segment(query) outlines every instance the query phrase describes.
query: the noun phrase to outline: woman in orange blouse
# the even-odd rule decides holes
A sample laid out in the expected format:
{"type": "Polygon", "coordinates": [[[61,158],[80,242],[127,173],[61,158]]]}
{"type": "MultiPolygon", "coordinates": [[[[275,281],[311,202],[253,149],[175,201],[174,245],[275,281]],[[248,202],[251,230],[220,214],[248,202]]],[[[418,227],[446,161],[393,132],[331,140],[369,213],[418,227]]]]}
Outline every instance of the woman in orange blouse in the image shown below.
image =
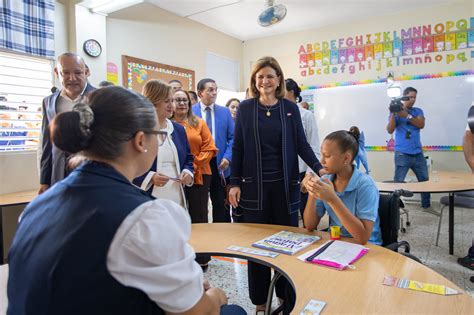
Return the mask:
{"type": "Polygon", "coordinates": [[[185,91],[178,91],[173,95],[174,114],[172,118],[185,128],[191,151],[194,157],[194,185],[190,187],[186,187],[186,197],[188,201],[189,211],[191,217],[192,223],[208,223],[208,193],[211,180],[211,169],[209,163],[212,158],[217,154],[217,149],[209,129],[204,121],[193,114],[189,94],[185,91]]]}

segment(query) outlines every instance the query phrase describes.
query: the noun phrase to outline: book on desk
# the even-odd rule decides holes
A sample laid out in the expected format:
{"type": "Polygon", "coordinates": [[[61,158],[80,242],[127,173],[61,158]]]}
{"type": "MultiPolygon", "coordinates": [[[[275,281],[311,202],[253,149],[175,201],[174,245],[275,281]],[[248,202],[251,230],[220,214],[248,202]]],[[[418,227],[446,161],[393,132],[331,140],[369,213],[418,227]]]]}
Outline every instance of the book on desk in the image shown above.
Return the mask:
{"type": "Polygon", "coordinates": [[[251,245],[255,247],[289,255],[292,255],[301,250],[307,247],[322,238],[315,235],[311,235],[286,231],[281,231],[270,236],[256,242],[251,245]]]}

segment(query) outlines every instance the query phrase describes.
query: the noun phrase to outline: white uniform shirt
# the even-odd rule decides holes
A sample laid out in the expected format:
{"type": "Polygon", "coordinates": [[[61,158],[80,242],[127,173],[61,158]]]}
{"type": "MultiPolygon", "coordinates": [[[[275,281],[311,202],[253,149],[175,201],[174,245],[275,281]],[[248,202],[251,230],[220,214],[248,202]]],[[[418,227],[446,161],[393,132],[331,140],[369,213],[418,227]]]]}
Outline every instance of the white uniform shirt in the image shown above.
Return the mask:
{"type": "Polygon", "coordinates": [[[172,201],[166,200],[154,200],[142,204],[127,216],[118,229],[110,246],[107,258],[107,267],[112,276],[123,285],[136,288],[143,291],[165,311],[175,313],[184,312],[196,305],[204,293],[202,268],[195,261],[195,254],[188,242],[191,230],[191,220],[185,210],[172,201]]]}
{"type": "MultiPolygon", "coordinates": [[[[300,112],[301,117],[303,126],[307,140],[316,156],[320,161],[320,144],[317,125],[316,120],[314,114],[310,111],[305,109],[298,105],[300,112]]],[[[308,167],[302,159],[298,156],[299,168],[300,173],[308,171],[308,167]]]]}

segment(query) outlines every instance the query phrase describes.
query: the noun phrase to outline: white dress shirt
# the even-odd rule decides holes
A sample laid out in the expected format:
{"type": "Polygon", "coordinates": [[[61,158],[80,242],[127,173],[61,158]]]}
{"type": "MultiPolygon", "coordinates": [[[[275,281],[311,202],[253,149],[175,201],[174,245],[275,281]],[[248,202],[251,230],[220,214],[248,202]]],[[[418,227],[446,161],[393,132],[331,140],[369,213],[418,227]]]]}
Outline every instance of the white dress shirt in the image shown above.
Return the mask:
{"type": "Polygon", "coordinates": [[[206,107],[209,107],[211,112],[212,124],[212,135],[214,142],[216,138],[215,117],[215,112],[214,107],[217,105],[213,104],[207,106],[200,102],[199,103],[201,111],[202,118],[207,124],[206,118],[207,116],[206,107]]]}
{"type": "Polygon", "coordinates": [[[107,257],[107,267],[111,275],[123,285],[139,289],[146,293],[150,299],[167,312],[177,313],[184,312],[196,305],[204,293],[202,268],[195,261],[195,254],[188,242],[191,230],[191,220],[186,211],[170,200],[154,200],[142,204],[129,214],[119,227],[110,246],[107,257]]]}
{"type": "MultiPolygon", "coordinates": [[[[304,130],[307,140],[316,156],[320,161],[320,144],[317,125],[316,121],[315,116],[311,111],[305,109],[298,105],[300,112],[301,117],[304,130]]],[[[308,171],[308,167],[302,159],[298,156],[299,168],[300,173],[308,171]]]]}

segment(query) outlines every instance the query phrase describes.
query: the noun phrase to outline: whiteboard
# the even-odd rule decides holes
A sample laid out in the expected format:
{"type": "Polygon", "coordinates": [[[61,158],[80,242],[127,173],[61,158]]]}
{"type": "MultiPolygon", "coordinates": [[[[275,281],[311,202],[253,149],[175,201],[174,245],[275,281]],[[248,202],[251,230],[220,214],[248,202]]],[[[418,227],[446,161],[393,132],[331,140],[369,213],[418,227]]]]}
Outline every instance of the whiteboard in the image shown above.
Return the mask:
{"type": "MultiPolygon", "coordinates": [[[[347,130],[354,125],[364,132],[367,146],[384,146],[390,137],[386,130],[389,113],[388,108],[390,100],[386,92],[387,87],[385,83],[372,84],[316,89],[314,95],[315,115],[317,120],[319,132],[322,139],[328,134],[333,131],[342,129],[347,130]]],[[[400,81],[402,92],[405,87],[411,86],[418,90],[417,99],[414,106],[423,109],[426,120],[425,127],[421,132],[421,141],[423,146],[448,146],[461,145],[467,122],[467,114],[474,97],[474,75],[468,75],[429,79],[400,81]]]]}

